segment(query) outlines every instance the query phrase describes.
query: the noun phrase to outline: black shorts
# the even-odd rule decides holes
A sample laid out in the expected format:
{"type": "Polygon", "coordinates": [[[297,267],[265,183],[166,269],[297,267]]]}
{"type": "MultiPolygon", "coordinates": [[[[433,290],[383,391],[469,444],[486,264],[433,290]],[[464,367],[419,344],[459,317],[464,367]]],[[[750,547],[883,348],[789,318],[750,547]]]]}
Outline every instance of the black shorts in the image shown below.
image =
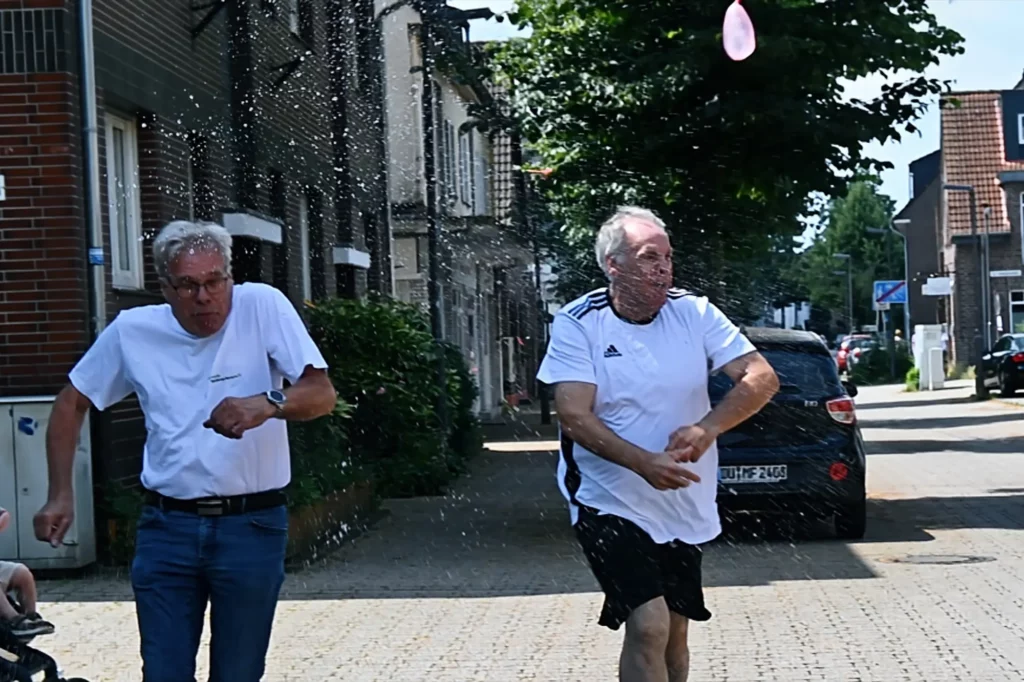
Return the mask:
{"type": "Polygon", "coordinates": [[[605,601],[598,623],[616,631],[635,609],[653,599],[664,597],[670,611],[695,621],[707,621],[713,616],[704,603],[701,572],[702,551],[699,547],[676,541],[659,545],[639,526],[621,517],[598,513],[581,507],[575,530],[591,568],[605,595],[605,601]]]}

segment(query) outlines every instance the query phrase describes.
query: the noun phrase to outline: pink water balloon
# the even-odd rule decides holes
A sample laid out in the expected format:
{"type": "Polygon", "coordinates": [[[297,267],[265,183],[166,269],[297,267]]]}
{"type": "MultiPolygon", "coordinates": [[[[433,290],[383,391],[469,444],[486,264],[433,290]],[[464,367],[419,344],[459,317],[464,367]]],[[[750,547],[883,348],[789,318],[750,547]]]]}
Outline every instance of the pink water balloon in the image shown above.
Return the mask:
{"type": "Polygon", "coordinates": [[[726,11],[723,26],[723,46],[728,56],[735,61],[741,61],[749,57],[754,51],[756,47],[756,39],[753,24],[748,14],[741,4],[741,0],[735,0],[726,11]]]}

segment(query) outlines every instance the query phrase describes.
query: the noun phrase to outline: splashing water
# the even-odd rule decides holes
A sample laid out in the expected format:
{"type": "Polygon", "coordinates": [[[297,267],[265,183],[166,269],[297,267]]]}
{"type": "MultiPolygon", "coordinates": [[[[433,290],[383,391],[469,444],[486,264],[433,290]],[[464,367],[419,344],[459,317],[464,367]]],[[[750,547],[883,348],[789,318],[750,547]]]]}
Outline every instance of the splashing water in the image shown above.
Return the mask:
{"type": "Polygon", "coordinates": [[[735,0],[726,11],[723,26],[723,46],[728,56],[735,61],[741,61],[749,57],[754,51],[756,47],[756,39],[753,25],[748,14],[741,4],[741,0],[735,0]]]}

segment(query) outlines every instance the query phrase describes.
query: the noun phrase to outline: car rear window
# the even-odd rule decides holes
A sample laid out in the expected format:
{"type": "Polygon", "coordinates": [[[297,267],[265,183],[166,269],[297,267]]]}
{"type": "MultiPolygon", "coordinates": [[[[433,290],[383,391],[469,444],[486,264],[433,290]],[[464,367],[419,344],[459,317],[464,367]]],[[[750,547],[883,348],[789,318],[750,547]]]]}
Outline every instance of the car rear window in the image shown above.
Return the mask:
{"type": "MultiPolygon", "coordinates": [[[[843,390],[834,359],[828,355],[791,349],[760,349],[761,353],[775,370],[779,378],[781,386],[780,395],[794,395],[812,399],[819,399],[840,394],[843,390]]],[[[716,372],[709,378],[709,395],[713,403],[721,400],[733,385],[732,380],[722,372],[716,372]]]]}

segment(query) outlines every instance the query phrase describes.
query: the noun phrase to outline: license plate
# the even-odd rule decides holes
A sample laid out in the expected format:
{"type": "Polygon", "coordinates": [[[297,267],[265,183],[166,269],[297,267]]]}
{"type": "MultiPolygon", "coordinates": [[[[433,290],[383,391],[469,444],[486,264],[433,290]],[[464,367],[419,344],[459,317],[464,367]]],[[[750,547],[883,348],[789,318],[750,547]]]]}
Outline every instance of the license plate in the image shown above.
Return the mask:
{"type": "Polygon", "coordinates": [[[719,482],[732,484],[751,483],[770,483],[784,481],[788,478],[787,465],[749,465],[745,466],[719,466],[718,477],[719,482]]]}

